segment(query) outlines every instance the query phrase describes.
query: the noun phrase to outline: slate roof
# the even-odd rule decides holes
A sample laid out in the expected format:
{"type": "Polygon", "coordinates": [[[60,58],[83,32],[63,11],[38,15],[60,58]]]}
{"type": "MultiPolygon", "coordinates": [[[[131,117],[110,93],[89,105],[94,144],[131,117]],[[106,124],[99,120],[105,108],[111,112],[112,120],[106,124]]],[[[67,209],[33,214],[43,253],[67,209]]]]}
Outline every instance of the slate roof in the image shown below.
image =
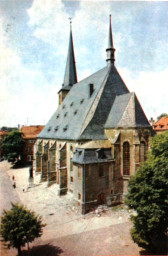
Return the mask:
{"type": "Polygon", "coordinates": [[[38,138],[69,140],[83,141],[96,140],[103,140],[107,139],[104,128],[114,128],[118,127],[122,128],[129,127],[151,127],[134,93],[130,93],[120,76],[114,64],[114,53],[111,22],[111,16],[110,16],[109,39],[108,49],[106,49],[107,55],[107,66],[83,80],[77,83],[76,71],[72,36],[72,32],[70,29],[70,38],[67,62],[63,86],[61,90],[70,90],[66,97],[38,136],[38,138]]]}
{"type": "Polygon", "coordinates": [[[38,136],[40,138],[51,138],[55,139],[76,140],[98,140],[106,139],[104,132],[104,126],[110,112],[116,96],[124,94],[129,92],[126,86],[122,80],[117,70],[113,64],[111,67],[107,66],[85,79],[73,85],[72,89],[70,91],[62,103],[58,108],[49,121],[43,130],[38,136]],[[94,84],[94,90],[91,96],[89,94],[89,84],[94,84]]]}
{"type": "Polygon", "coordinates": [[[150,125],[135,94],[134,91],[133,93],[129,93],[122,95],[116,96],[113,106],[109,114],[107,121],[105,125],[105,128],[127,128],[146,127],[150,127],[150,125]]]}
{"type": "Polygon", "coordinates": [[[102,149],[99,148],[95,149],[91,149],[75,148],[72,161],[75,163],[82,164],[86,164],[101,163],[110,162],[115,159],[112,159],[111,150],[110,148],[106,148],[102,149]]]}

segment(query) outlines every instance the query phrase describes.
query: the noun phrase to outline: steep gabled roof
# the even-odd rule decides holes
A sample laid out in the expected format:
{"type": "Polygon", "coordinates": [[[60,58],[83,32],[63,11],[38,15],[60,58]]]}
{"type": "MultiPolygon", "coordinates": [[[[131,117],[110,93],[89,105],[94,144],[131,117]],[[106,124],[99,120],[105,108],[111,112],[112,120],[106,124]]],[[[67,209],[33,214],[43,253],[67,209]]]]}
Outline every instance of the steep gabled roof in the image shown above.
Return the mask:
{"type": "Polygon", "coordinates": [[[106,67],[97,72],[85,79],[74,85],[62,103],[58,108],[45,127],[38,137],[41,138],[49,138],[71,140],[78,140],[85,139],[83,140],[96,139],[103,139],[107,137],[104,134],[104,126],[116,96],[117,95],[128,93],[128,90],[125,85],[118,73],[117,69],[113,65],[110,67],[106,67]],[[90,83],[94,85],[94,89],[92,94],[90,97],[89,91],[89,87],[90,83]]]}
{"type": "Polygon", "coordinates": [[[150,125],[146,117],[138,100],[135,94],[136,93],[125,93],[127,94],[117,96],[115,99],[113,106],[109,114],[107,121],[105,125],[105,128],[126,128],[145,127],[150,127],[150,125]]]}

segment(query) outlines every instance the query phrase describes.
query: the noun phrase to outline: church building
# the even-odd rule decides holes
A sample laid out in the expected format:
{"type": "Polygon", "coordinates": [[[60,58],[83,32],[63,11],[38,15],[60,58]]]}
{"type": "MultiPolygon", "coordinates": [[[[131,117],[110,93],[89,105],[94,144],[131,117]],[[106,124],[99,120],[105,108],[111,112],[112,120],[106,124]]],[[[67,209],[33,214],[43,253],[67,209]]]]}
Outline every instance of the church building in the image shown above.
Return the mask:
{"type": "Polygon", "coordinates": [[[72,28],[70,22],[70,34],[68,54],[63,85],[58,93],[59,99],[59,106],[44,128],[38,136],[35,146],[34,165],[35,171],[41,173],[41,181],[47,181],[49,186],[56,182],[59,188],[58,195],[72,194],[74,205],[79,208],[80,212],[84,214],[101,204],[112,205],[123,201],[124,196],[127,192],[127,186],[130,176],[135,173],[141,162],[145,160],[150,134],[151,136],[151,127],[137,98],[135,92],[130,92],[122,79],[115,66],[115,51],[113,43],[111,20],[111,14],[110,17],[108,46],[106,50],[107,57],[105,67],[93,74],[78,82],[76,69],[73,43],[72,28]]]}

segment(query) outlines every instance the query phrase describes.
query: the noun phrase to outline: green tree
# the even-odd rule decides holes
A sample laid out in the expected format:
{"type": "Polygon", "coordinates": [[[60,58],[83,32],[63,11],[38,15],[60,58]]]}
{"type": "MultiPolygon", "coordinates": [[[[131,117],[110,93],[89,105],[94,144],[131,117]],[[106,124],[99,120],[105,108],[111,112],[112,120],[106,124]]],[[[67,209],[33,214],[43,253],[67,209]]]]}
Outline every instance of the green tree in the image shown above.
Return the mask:
{"type": "Polygon", "coordinates": [[[131,234],[133,241],[141,247],[146,249],[154,253],[165,253],[166,249],[167,234],[168,228],[168,131],[157,135],[151,139],[150,144],[150,148],[146,162],[143,163],[137,171],[135,175],[131,177],[129,182],[128,189],[128,194],[125,202],[130,209],[134,209],[135,213],[131,218],[133,223],[133,227],[131,230],[131,234]]]}
{"type": "Polygon", "coordinates": [[[7,158],[9,162],[13,162],[18,159],[18,157],[22,155],[24,143],[25,143],[23,138],[21,137],[21,133],[15,130],[12,130],[2,141],[2,147],[1,145],[2,150],[2,154],[7,158]]]}
{"type": "Polygon", "coordinates": [[[161,119],[163,117],[168,117],[168,114],[167,113],[163,113],[161,114],[157,117],[157,121],[161,119]]]}
{"type": "Polygon", "coordinates": [[[1,233],[3,238],[5,242],[9,242],[10,246],[18,249],[18,255],[20,256],[21,254],[21,246],[23,246],[27,243],[31,242],[36,238],[41,236],[42,234],[42,230],[45,225],[46,224],[42,224],[42,220],[41,216],[36,216],[35,213],[27,209],[22,205],[15,204],[11,203],[12,204],[12,208],[8,211],[4,210],[1,219],[1,233]]]}

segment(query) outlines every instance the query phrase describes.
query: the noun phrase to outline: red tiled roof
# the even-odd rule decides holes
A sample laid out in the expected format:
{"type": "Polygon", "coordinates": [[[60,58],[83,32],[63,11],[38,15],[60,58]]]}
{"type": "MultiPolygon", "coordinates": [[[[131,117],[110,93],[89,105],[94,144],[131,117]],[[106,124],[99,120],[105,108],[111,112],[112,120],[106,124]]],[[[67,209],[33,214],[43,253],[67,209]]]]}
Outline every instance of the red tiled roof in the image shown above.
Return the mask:
{"type": "Polygon", "coordinates": [[[167,117],[163,117],[157,121],[154,125],[154,130],[156,130],[163,131],[168,130],[168,115],[167,117]]]}
{"type": "Polygon", "coordinates": [[[22,134],[22,137],[25,139],[31,139],[36,138],[39,133],[41,132],[44,127],[45,126],[38,125],[36,126],[21,126],[23,127],[19,130],[22,134]]]}
{"type": "Polygon", "coordinates": [[[9,132],[8,131],[4,131],[0,130],[0,136],[8,135],[9,132]]]}

